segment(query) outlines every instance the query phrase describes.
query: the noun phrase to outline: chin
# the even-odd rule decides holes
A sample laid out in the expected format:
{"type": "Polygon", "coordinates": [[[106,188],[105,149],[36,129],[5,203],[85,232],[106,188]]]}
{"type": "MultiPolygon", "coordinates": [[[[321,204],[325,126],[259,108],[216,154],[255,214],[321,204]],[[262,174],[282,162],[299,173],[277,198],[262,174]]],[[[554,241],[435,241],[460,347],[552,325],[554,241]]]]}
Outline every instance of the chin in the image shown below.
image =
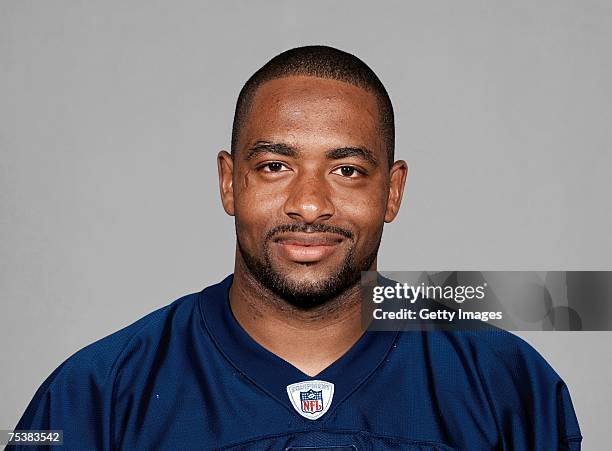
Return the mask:
{"type": "Polygon", "coordinates": [[[268,282],[268,287],[283,299],[289,303],[301,309],[307,309],[317,307],[340,295],[347,289],[359,280],[360,273],[355,273],[353,278],[347,274],[342,275],[340,268],[330,271],[314,271],[310,273],[303,273],[299,271],[285,272],[275,272],[273,277],[268,282]]]}
{"type": "Polygon", "coordinates": [[[326,264],[322,262],[305,264],[301,263],[297,264],[293,263],[289,265],[284,264],[276,265],[271,265],[272,272],[276,275],[276,279],[284,280],[285,284],[289,284],[298,287],[311,287],[316,291],[318,287],[328,287],[334,284],[334,282],[343,271],[342,265],[334,265],[326,264]]]}

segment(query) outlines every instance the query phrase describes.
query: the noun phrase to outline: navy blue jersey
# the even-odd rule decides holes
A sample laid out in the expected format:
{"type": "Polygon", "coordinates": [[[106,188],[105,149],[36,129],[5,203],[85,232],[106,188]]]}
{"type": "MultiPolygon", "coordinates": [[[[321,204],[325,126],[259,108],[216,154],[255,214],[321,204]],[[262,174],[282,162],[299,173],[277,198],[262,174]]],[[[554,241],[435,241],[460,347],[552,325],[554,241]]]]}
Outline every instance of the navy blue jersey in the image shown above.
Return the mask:
{"type": "Polygon", "coordinates": [[[346,354],[319,374],[311,378],[254,342],[239,325],[231,313],[228,296],[232,275],[220,283],[184,297],[117,332],[82,349],[59,366],[40,387],[15,429],[63,429],[64,450],[109,449],[324,450],[580,450],[581,435],[568,391],[563,381],[534,349],[514,335],[502,330],[366,332],[346,354]]]}

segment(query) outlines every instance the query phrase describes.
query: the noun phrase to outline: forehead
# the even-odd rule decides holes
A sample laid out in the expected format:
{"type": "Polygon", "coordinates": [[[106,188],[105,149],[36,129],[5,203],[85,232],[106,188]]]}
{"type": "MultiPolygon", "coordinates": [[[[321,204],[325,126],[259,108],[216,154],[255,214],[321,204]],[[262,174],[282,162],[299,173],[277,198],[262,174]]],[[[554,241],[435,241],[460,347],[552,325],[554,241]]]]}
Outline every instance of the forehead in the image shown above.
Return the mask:
{"type": "Polygon", "coordinates": [[[265,82],[256,90],[243,123],[238,148],[243,148],[259,140],[284,140],[296,145],[320,144],[324,146],[363,145],[374,150],[382,151],[382,140],[380,140],[378,102],[376,96],[364,89],[342,81],[308,76],[291,76],[265,82]]]}

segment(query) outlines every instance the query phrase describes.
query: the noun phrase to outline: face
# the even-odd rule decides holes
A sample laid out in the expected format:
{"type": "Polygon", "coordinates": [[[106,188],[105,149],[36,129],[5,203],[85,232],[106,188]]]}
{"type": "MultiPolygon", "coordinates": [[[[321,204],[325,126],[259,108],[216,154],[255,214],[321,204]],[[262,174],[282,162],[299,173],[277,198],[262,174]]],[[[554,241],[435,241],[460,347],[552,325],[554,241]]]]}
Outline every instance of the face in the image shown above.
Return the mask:
{"type": "Polygon", "coordinates": [[[292,76],[267,82],[258,88],[242,127],[233,158],[226,152],[219,152],[218,162],[222,200],[227,213],[235,216],[239,264],[235,268],[244,268],[261,283],[283,299],[300,308],[312,308],[340,295],[359,281],[361,271],[374,270],[384,223],[394,220],[399,208],[407,171],[405,162],[399,161],[389,168],[386,151],[379,127],[377,99],[373,94],[345,82],[306,76],[292,76]]]}

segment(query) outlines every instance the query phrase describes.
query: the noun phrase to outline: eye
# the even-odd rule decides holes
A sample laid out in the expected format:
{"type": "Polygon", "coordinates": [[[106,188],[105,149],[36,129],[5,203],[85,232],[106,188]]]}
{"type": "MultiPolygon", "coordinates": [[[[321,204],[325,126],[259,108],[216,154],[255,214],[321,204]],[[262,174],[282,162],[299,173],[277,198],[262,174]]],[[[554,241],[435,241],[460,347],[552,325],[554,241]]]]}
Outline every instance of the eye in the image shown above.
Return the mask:
{"type": "Polygon", "coordinates": [[[283,163],[277,162],[270,162],[260,166],[260,169],[264,172],[281,172],[288,169],[283,163]]]}
{"type": "Polygon", "coordinates": [[[342,166],[331,172],[334,174],[340,175],[347,178],[355,178],[365,174],[361,171],[358,169],[352,166],[342,166]]]}

